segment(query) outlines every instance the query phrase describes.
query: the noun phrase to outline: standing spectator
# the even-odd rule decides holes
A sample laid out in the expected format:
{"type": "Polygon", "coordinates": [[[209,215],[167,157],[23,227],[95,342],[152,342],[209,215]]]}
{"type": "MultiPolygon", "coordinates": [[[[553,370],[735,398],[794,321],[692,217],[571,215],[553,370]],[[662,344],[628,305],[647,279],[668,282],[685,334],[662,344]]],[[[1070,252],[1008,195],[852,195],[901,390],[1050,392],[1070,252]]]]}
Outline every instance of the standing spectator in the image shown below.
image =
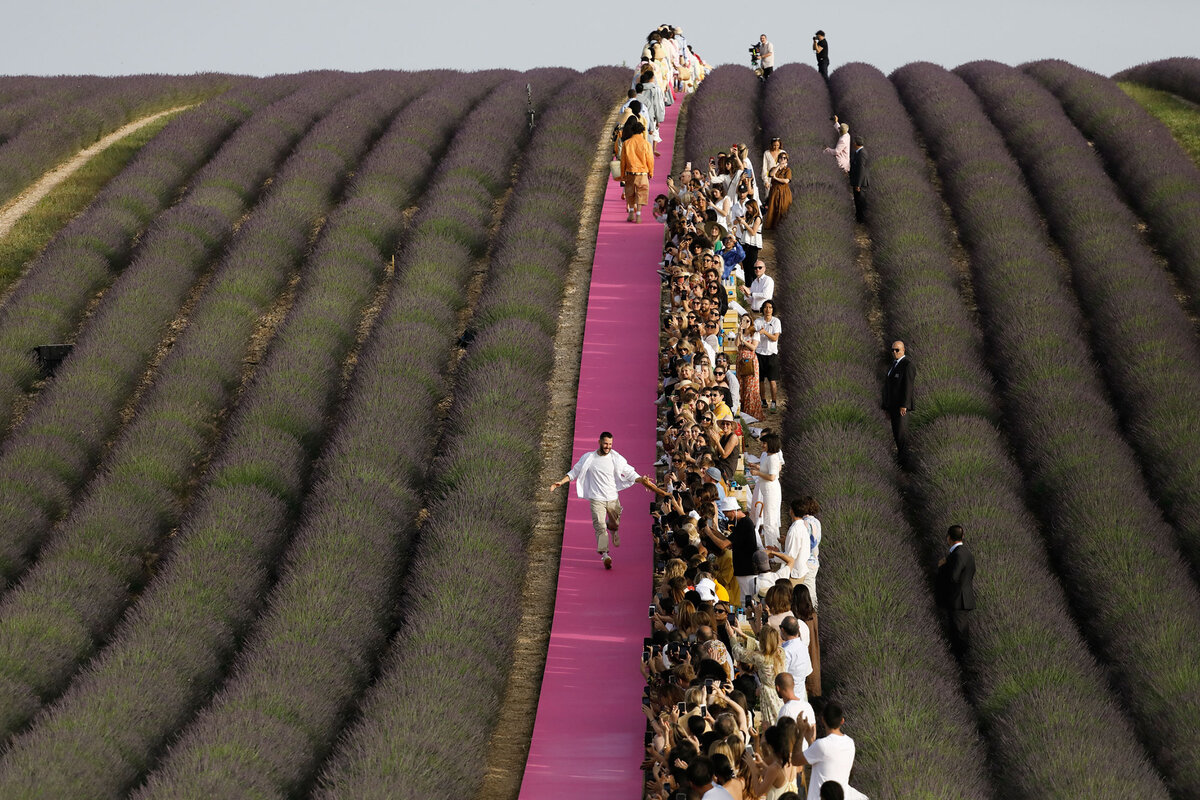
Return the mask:
{"type": "Polygon", "coordinates": [[[750,303],[751,311],[760,312],[765,301],[773,300],[774,279],[766,274],[766,264],[760,260],[756,260],[754,264],[754,276],[750,284],[741,286],[741,292],[746,296],[750,303]]]}
{"type": "Polygon", "coordinates": [[[833,121],[835,130],[838,134],[839,138],[834,148],[824,148],[823,152],[833,155],[837,164],[845,173],[849,173],[850,167],[850,137],[848,124],[840,122],[837,115],[834,115],[833,121]]]}
{"type": "Polygon", "coordinates": [[[770,174],[771,186],[767,201],[767,208],[765,216],[765,228],[769,230],[776,227],[786,215],[792,202],[792,192],[790,186],[791,172],[786,151],[781,151],[776,165],[770,174]]]}
{"type": "Polygon", "coordinates": [[[828,728],[828,735],[814,741],[808,737],[815,735],[815,731],[798,720],[797,724],[805,734],[802,741],[811,741],[798,758],[801,765],[807,764],[813,767],[806,800],[820,800],[821,785],[828,781],[837,781],[842,787],[847,798],[865,798],[863,794],[849,787],[849,777],[853,766],[856,748],[853,739],[840,731],[845,719],[842,710],[837,702],[828,702],[822,712],[822,716],[828,728]]]}
{"type": "Polygon", "coordinates": [[[793,753],[797,739],[795,728],[788,726],[774,724],[764,732],[764,753],[756,753],[751,765],[749,788],[752,795],[769,800],[778,800],[787,794],[798,792],[798,767],[793,763],[793,753]]]}
{"type": "Polygon", "coordinates": [[[817,501],[811,496],[803,496],[800,502],[801,521],[805,524],[809,541],[809,550],[808,569],[803,581],[804,585],[808,588],[813,607],[817,609],[816,576],[820,566],[819,553],[820,544],[822,539],[822,525],[816,515],[820,513],[820,507],[817,501]]]}
{"type": "Polygon", "coordinates": [[[745,634],[732,626],[727,616],[725,624],[734,660],[752,666],[760,683],[758,694],[759,709],[766,721],[777,719],[782,702],[774,687],[774,675],[784,671],[786,662],[778,630],[770,626],[764,626],[759,633],[759,645],[757,650],[746,649],[743,645],[745,634]]]}
{"type": "Polygon", "coordinates": [[[779,479],[784,461],[780,443],[780,436],[773,432],[763,435],[764,451],[757,466],[749,465],[746,470],[756,478],[752,498],[751,519],[759,530],[763,544],[778,548],[779,542],[781,493],[779,479]]]}
{"type": "MultiPolygon", "coordinates": [[[[807,686],[808,680],[814,669],[811,658],[809,643],[810,628],[792,614],[780,622],[781,644],[785,652],[787,672],[791,674],[796,686],[807,686]]],[[[806,690],[806,695],[812,694],[806,690]]]]}
{"type": "Polygon", "coordinates": [[[939,561],[936,582],[938,604],[946,613],[950,626],[952,650],[960,657],[967,651],[970,638],[970,613],[975,607],[975,598],[973,588],[973,579],[975,572],[975,562],[973,556],[963,543],[963,526],[955,524],[949,527],[946,538],[949,549],[948,555],[939,561]]]}
{"type": "Polygon", "coordinates": [[[829,52],[829,46],[823,30],[818,30],[813,37],[813,49],[816,55],[817,64],[818,70],[823,78],[828,82],[829,52]]]}
{"type": "Polygon", "coordinates": [[[781,323],[778,317],[774,316],[774,300],[764,300],[761,305],[762,317],[755,321],[755,327],[761,337],[756,352],[758,356],[761,384],[760,391],[764,398],[769,386],[771,399],[770,410],[777,410],[778,352],[778,341],[781,335],[781,323]]]}
{"type": "Polygon", "coordinates": [[[811,551],[811,542],[808,525],[802,518],[804,513],[802,500],[792,500],[790,505],[791,523],[785,535],[784,550],[791,559],[791,568],[788,576],[793,587],[799,584],[803,584],[807,576],[811,551]]]}
{"type": "Polygon", "coordinates": [[[737,375],[740,385],[740,398],[742,411],[755,419],[762,419],[763,411],[761,402],[759,368],[756,350],[760,337],[753,324],[753,318],[748,314],[744,314],[740,317],[736,340],[737,375]]]}
{"type": "Polygon", "coordinates": [[[764,33],[760,35],[759,55],[762,72],[762,79],[766,80],[773,71],[774,67],[774,53],[773,44],[768,41],[767,35],[764,33]]]}
{"type": "Polygon", "coordinates": [[[853,147],[850,158],[849,179],[853,191],[856,216],[856,220],[860,223],[865,222],[866,191],[869,187],[869,174],[868,161],[863,138],[857,135],[853,141],[853,147]]]}
{"type": "Polygon", "coordinates": [[[783,702],[776,723],[785,717],[798,721],[802,718],[810,725],[815,726],[816,720],[815,713],[807,700],[799,696],[795,690],[795,679],[791,673],[785,671],[775,675],[775,689],[783,702]]]}
{"type": "Polygon", "coordinates": [[[822,692],[820,662],[820,646],[818,618],[806,585],[802,584],[792,589],[791,609],[793,617],[801,627],[800,636],[806,643],[808,662],[811,670],[805,680],[806,690],[809,697],[821,696],[822,692]]]}
{"type": "Polygon", "coordinates": [[[914,388],[916,373],[916,367],[906,355],[904,342],[898,340],[892,343],[892,353],[894,360],[885,377],[883,388],[881,406],[889,415],[893,434],[901,464],[907,464],[907,435],[908,415],[915,405],[914,388]]]}
{"type": "MultiPolygon", "coordinates": [[[[728,281],[735,268],[741,265],[745,258],[746,252],[733,233],[727,233],[724,238],[724,247],[721,253],[721,257],[724,265],[722,276],[722,281],[728,281]]],[[[722,297],[727,301],[727,295],[722,291],[722,297]]],[[[726,310],[722,309],[722,317],[726,310]]]]}
{"type": "Polygon", "coordinates": [[[645,129],[641,121],[631,116],[622,127],[621,170],[625,185],[625,194],[627,209],[627,221],[641,223],[641,207],[648,202],[649,179],[653,177],[654,169],[654,159],[652,150],[644,135],[645,129]]]}
{"type": "Polygon", "coordinates": [[[768,149],[763,153],[762,176],[762,182],[763,186],[762,191],[769,194],[771,180],[770,178],[771,172],[777,164],[779,155],[783,152],[780,137],[775,137],[770,140],[768,149]]]}
{"type": "Polygon", "coordinates": [[[743,204],[744,212],[734,220],[739,234],[739,239],[745,255],[743,263],[755,263],[762,246],[762,217],[759,204],[756,200],[749,198],[743,204]]]}
{"type": "Polygon", "coordinates": [[[698,756],[688,764],[686,775],[693,793],[703,800],[733,800],[733,796],[726,790],[720,786],[713,783],[713,774],[711,761],[706,756],[698,756]]]}
{"type": "Polygon", "coordinates": [[[738,602],[743,604],[746,597],[755,595],[757,571],[754,561],[755,554],[758,550],[758,543],[753,524],[732,497],[727,497],[723,512],[730,521],[731,530],[729,536],[733,561],[734,578],[738,588],[738,602]]]}
{"type": "Polygon", "coordinates": [[[610,529],[614,546],[619,547],[619,525],[622,508],[618,498],[618,492],[638,483],[654,491],[659,491],[650,478],[638,474],[619,453],[613,450],[613,438],[610,432],[605,431],[600,435],[597,449],[583,454],[568,474],[548,487],[553,491],[572,480],[576,480],[578,497],[589,500],[598,551],[606,569],[611,569],[611,558],[608,551],[610,529]]]}

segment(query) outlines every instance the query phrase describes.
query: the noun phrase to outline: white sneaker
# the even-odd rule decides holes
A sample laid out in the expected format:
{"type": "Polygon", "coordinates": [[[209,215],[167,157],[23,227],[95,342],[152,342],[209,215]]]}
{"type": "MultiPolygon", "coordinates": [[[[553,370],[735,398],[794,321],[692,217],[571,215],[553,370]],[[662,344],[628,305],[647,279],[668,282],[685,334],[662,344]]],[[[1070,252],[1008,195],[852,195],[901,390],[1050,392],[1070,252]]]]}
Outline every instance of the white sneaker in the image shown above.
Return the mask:
{"type": "Polygon", "coordinates": [[[611,570],[612,566],[612,560],[608,553],[604,553],[602,556],[602,560],[605,570],[611,570]]]}

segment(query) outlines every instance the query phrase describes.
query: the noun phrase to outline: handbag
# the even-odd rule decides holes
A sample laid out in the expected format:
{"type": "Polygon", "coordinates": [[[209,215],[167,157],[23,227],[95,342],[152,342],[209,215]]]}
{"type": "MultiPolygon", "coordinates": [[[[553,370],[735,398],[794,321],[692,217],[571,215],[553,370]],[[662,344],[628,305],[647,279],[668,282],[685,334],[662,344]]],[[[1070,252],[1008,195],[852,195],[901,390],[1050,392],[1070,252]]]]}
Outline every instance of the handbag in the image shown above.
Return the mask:
{"type": "Polygon", "coordinates": [[[739,355],[736,372],[739,378],[752,377],[754,373],[754,364],[752,360],[755,356],[747,356],[739,355]]]}
{"type": "Polygon", "coordinates": [[[615,158],[610,161],[610,173],[613,180],[620,180],[622,176],[621,165],[620,160],[615,158]]]}

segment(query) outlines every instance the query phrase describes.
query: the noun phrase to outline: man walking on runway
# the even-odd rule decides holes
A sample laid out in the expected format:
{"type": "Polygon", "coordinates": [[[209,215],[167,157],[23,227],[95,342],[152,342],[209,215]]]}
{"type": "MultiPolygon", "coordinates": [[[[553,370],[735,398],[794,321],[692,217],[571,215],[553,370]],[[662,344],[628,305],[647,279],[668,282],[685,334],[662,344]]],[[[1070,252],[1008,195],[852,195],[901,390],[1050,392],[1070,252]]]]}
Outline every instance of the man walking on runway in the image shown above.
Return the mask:
{"type": "Polygon", "coordinates": [[[605,431],[600,435],[597,449],[584,454],[564,477],[549,487],[551,493],[562,485],[575,479],[578,497],[590,500],[593,525],[596,535],[597,551],[601,556],[605,569],[611,569],[612,561],[609,552],[609,533],[611,529],[613,546],[619,547],[619,525],[622,508],[618,498],[618,492],[638,483],[657,493],[662,493],[651,479],[645,476],[640,476],[612,446],[613,438],[610,432],[605,431]]]}

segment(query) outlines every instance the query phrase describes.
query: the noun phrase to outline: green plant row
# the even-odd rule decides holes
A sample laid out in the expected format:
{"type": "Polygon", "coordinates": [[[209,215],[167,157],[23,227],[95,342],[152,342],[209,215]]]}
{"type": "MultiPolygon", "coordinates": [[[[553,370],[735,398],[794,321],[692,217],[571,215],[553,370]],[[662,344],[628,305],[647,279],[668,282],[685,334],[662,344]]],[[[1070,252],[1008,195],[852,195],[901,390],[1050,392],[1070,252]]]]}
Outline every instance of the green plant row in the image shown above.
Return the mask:
{"type": "Polygon", "coordinates": [[[988,741],[1001,791],[1025,798],[1112,797],[1127,791],[1145,798],[1166,798],[1166,790],[1142,748],[1074,623],[1066,597],[1052,569],[1034,515],[1026,508],[1020,474],[1001,433],[994,386],[985,367],[983,336],[960,296],[960,276],[951,254],[953,238],[913,128],[891,82],[874,67],[855,63],[836,70],[830,83],[837,109],[879,156],[873,162],[868,220],[888,339],[903,339],[919,367],[919,402],[909,426],[913,452],[907,506],[918,531],[918,547],[930,567],[945,553],[945,529],[951,524],[964,524],[969,546],[981,568],[974,583],[979,605],[973,615],[971,646],[965,662],[967,691],[988,741]]]}

